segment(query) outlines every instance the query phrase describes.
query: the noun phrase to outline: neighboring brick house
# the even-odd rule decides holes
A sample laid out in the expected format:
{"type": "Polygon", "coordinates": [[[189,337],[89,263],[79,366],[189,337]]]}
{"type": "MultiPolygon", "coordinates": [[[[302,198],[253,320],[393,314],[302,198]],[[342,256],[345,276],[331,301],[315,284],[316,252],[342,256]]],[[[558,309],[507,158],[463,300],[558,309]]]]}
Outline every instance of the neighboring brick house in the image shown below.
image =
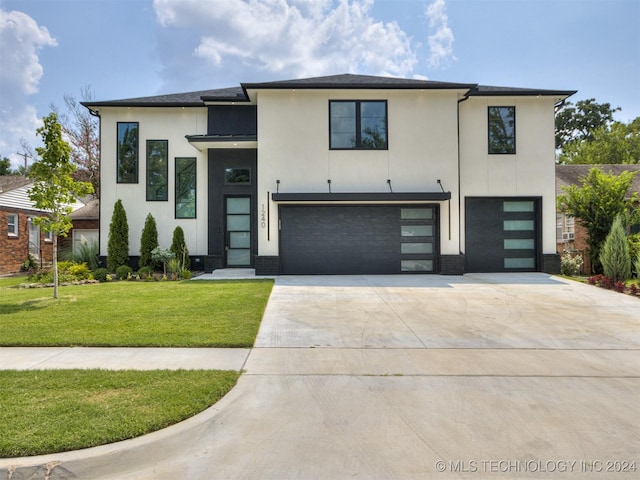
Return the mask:
{"type": "Polygon", "coordinates": [[[19,272],[30,254],[38,265],[49,264],[52,260],[52,235],[41,233],[40,228],[34,225],[32,221],[33,218],[46,215],[46,213],[34,208],[27,192],[32,183],[28,178],[19,176],[0,176],[0,224],[2,228],[0,232],[0,274],[6,274],[19,272]]]}
{"type": "MultiPolygon", "coordinates": [[[[51,234],[42,232],[40,228],[34,224],[32,220],[37,217],[47,216],[46,212],[36,209],[27,194],[33,183],[30,179],[20,176],[0,176],[0,275],[20,272],[25,261],[31,256],[39,267],[47,266],[51,264],[53,257],[53,239],[51,234]]],[[[75,204],[72,216],[74,227],[93,231],[93,238],[97,238],[97,226],[100,220],[95,216],[98,206],[89,202],[86,206],[89,212],[93,211],[94,218],[87,219],[87,214],[74,220],[74,214],[78,214],[82,209],[83,203],[75,204]]],[[[69,234],[69,238],[75,238],[73,230],[69,234]]]]}
{"type": "Polygon", "coordinates": [[[66,237],[60,237],[58,242],[60,250],[67,250],[71,249],[75,252],[79,245],[83,243],[99,241],[99,199],[90,198],[84,200],[85,204],[70,215],[73,223],[73,227],[66,237]]]}
{"type": "MultiPolygon", "coordinates": [[[[570,217],[559,210],[556,214],[556,240],[558,252],[567,251],[583,257],[584,262],[581,273],[591,273],[591,264],[587,253],[588,247],[587,241],[588,235],[587,229],[580,225],[577,218],[570,217]]],[[[561,195],[566,192],[562,188],[571,185],[582,186],[582,182],[592,167],[597,167],[607,173],[619,175],[624,171],[631,171],[638,172],[629,191],[629,197],[634,192],[640,192],[640,165],[622,164],[586,165],[556,165],[556,194],[561,195]]],[[[634,234],[636,231],[637,227],[634,227],[634,234]]]]}

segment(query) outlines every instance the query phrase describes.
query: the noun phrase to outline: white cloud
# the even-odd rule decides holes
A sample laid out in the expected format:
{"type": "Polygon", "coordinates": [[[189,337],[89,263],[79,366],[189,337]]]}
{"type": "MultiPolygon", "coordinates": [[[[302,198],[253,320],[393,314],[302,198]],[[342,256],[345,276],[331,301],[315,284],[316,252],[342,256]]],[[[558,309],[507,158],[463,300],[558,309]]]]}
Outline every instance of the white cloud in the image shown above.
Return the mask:
{"type": "Polygon", "coordinates": [[[29,103],[28,96],[37,93],[40,80],[43,74],[43,68],[39,61],[38,51],[45,46],[56,46],[57,42],[49,33],[47,29],[38,25],[30,16],[18,11],[7,11],[0,9],[0,44],[2,63],[0,71],[0,129],[3,133],[0,143],[0,154],[9,157],[16,166],[19,158],[16,154],[20,149],[20,138],[35,142],[35,130],[40,124],[35,107],[29,103]]]}
{"type": "Polygon", "coordinates": [[[455,61],[456,57],[453,54],[454,35],[451,29],[448,25],[448,18],[446,14],[446,7],[445,0],[435,0],[425,9],[425,15],[428,21],[430,34],[428,37],[428,42],[430,53],[427,63],[431,68],[439,68],[446,65],[451,61],[455,61]]]}
{"type": "MultiPolygon", "coordinates": [[[[262,72],[262,77],[277,76],[281,78],[312,76],[346,72],[398,76],[405,76],[411,73],[417,61],[411,38],[394,22],[379,22],[372,17],[373,0],[153,0],[158,22],[161,26],[194,30],[198,37],[198,44],[193,51],[193,56],[219,73],[231,66],[262,72]]],[[[236,81],[247,81],[242,72],[235,71],[236,81]]],[[[165,68],[176,60],[164,58],[165,68]]],[[[180,74],[176,65],[174,74],[180,74]]]]}

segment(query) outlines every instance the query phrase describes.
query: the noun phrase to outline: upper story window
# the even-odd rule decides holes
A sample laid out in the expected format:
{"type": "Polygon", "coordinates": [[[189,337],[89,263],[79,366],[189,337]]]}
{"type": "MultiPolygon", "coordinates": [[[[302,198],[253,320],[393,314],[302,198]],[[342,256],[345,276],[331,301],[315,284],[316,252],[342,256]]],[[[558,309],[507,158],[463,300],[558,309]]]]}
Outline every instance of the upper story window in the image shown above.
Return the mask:
{"type": "Polygon", "coordinates": [[[117,122],[117,183],[138,183],[138,160],[139,156],[138,139],[138,122],[117,122]]]}
{"type": "Polygon", "coordinates": [[[147,140],[146,145],[146,201],[168,201],[168,140],[147,140]]]}
{"type": "Polygon", "coordinates": [[[330,149],[363,149],[384,150],[388,149],[387,130],[387,101],[382,100],[370,101],[348,101],[337,100],[329,102],[330,130],[330,149]]]}
{"type": "Polygon", "coordinates": [[[488,154],[516,154],[515,121],[515,107],[491,106],[488,109],[488,154]]]}
{"type": "Polygon", "coordinates": [[[9,213],[8,216],[8,235],[12,237],[17,237],[19,232],[18,225],[18,215],[16,214],[9,213]]]}

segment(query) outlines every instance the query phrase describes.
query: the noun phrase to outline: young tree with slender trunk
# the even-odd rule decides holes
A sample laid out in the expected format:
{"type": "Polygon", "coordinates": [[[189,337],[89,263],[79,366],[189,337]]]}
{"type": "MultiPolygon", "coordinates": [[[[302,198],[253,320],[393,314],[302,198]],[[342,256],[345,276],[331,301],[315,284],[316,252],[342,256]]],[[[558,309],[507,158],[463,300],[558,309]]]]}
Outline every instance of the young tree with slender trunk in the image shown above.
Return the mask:
{"type": "Polygon", "coordinates": [[[48,212],[48,216],[44,217],[34,218],[33,222],[45,232],[51,232],[53,237],[54,298],[58,298],[57,236],[65,236],[72,227],[72,222],[70,216],[72,209],[71,205],[75,203],[76,197],[88,195],[94,191],[90,183],[74,181],[73,175],[76,169],[75,165],[70,162],[70,146],[62,139],[62,129],[54,112],[43,118],[43,126],[36,131],[42,138],[45,147],[35,148],[40,159],[31,166],[29,173],[29,177],[34,180],[34,185],[28,191],[29,197],[34,203],[35,208],[48,212]]]}

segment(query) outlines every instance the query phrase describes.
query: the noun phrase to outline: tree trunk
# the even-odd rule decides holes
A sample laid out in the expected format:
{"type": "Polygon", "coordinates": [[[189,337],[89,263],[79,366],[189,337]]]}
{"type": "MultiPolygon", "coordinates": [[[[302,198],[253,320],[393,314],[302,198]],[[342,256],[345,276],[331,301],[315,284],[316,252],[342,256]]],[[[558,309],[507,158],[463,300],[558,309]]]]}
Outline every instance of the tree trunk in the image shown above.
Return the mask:
{"type": "Polygon", "coordinates": [[[57,237],[56,232],[53,232],[53,258],[52,265],[53,263],[54,285],[54,299],[58,299],[58,276],[57,253],[57,237]]]}

